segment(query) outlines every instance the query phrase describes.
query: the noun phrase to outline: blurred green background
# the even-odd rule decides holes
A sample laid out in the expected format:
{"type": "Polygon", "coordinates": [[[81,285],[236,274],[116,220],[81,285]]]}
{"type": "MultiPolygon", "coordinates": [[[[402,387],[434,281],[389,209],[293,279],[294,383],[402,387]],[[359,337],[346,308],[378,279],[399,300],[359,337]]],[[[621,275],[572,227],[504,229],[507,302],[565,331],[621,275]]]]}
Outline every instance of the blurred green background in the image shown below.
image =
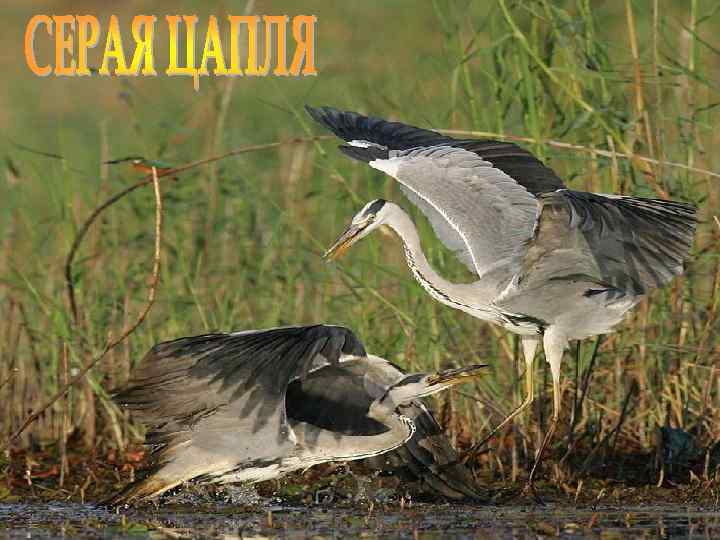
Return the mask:
{"type": "MultiPolygon", "coordinates": [[[[4,437],[18,427],[30,408],[39,406],[137,316],[145,301],[152,262],[154,201],[151,187],[138,190],[104,212],[85,238],[74,266],[79,312],[77,324],[69,314],[62,265],[78,228],[98,204],[142,177],[128,167],[101,165],[107,160],[135,154],[179,165],[245,146],[323,133],[302,111],[303,104],[335,106],[431,128],[463,129],[519,136],[575,189],[677,198],[700,204],[703,222],[686,276],[652,295],[595,352],[592,339],[567,353],[564,376],[565,397],[574,438],[590,449],[614,433],[616,448],[649,453],[660,425],[692,430],[707,447],[718,439],[720,385],[715,366],[720,355],[717,318],[720,275],[717,177],[673,166],[668,161],[710,171],[718,170],[716,122],[720,103],[720,8],[714,0],[521,1],[258,1],[248,7],[250,14],[317,15],[316,78],[202,78],[197,93],[190,78],[163,76],[167,58],[162,31],[156,36],[158,77],[38,78],[24,65],[24,28],[32,14],[93,13],[106,25],[112,12],[127,29],[134,14],[156,14],[160,30],[166,14],[199,14],[199,40],[204,39],[207,15],[243,14],[245,2],[130,2],[107,7],[105,2],[11,2],[3,3],[2,68],[5,82],[0,88],[0,152],[6,163],[0,179],[0,431],[4,437]],[[659,164],[604,155],[628,151],[659,160],[659,164]],[[588,396],[579,404],[584,379],[590,381],[588,396]],[[563,148],[548,141],[578,144],[580,149],[563,148]]],[[[336,265],[325,264],[319,256],[363,203],[378,196],[397,201],[415,215],[430,262],[445,276],[457,281],[473,279],[437,241],[428,223],[380,173],[343,157],[330,139],[240,155],[182,173],[178,182],[163,181],[164,209],[163,262],[158,300],[144,324],[14,443],[17,449],[61,444],[74,433],[86,446],[123,449],[136,430],[109,401],[107,391],[123,383],[135,362],[157,341],[206,332],[317,322],[344,324],[355,330],[371,351],[413,369],[489,361],[493,372],[476,384],[440,398],[437,409],[459,445],[467,445],[510,410],[518,398],[516,338],[431,300],[407,271],[399,242],[390,236],[371,236],[336,265]]],[[[529,418],[499,438],[499,452],[487,464],[528,458],[543,429],[548,393],[543,391],[529,418]]],[[[37,56],[46,59],[52,41],[40,30],[37,56]]]]}

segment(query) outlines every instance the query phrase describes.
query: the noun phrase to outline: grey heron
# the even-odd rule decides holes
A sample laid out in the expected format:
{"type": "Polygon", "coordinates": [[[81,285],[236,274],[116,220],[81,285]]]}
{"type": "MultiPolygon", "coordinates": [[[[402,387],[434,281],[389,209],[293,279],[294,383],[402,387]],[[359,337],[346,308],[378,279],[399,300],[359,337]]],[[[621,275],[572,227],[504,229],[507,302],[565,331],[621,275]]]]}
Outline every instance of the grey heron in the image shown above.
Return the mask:
{"type": "Polygon", "coordinates": [[[126,387],[113,398],[149,428],[145,443],[152,447],[152,469],[107,502],[116,505],[152,498],[188,480],[217,483],[241,482],[253,483],[274,478],[324,462],[358,460],[401,449],[394,462],[405,463],[415,476],[440,492],[451,497],[478,496],[469,471],[462,466],[446,469],[458,459],[421,398],[477,377],[484,366],[477,365],[431,373],[416,373],[407,375],[382,358],[367,354],[360,340],[349,330],[341,326],[317,325],[194,336],[161,343],[150,349],[126,387]]]}
{"type": "Polygon", "coordinates": [[[436,300],[520,335],[526,367],[526,400],[488,435],[482,442],[528,407],[534,399],[532,360],[541,341],[553,380],[553,417],[528,479],[530,487],[540,459],[556,428],[561,408],[560,372],[563,353],[569,341],[609,332],[652,288],[661,287],[680,274],[693,242],[696,220],[696,207],[680,202],[568,190],[558,176],[531,153],[512,143],[491,140],[457,139],[416,127],[326,107],[306,108],[311,117],[348,143],[339,148],[352,159],[363,161],[397,180],[403,193],[427,217],[439,239],[478,277],[474,283],[450,283],[431,267],[421,248],[418,232],[410,217],[396,204],[379,199],[369,203],[353,217],[352,223],[325,255],[338,257],[354,243],[386,224],[402,239],[408,266],[417,281],[436,300]]]}

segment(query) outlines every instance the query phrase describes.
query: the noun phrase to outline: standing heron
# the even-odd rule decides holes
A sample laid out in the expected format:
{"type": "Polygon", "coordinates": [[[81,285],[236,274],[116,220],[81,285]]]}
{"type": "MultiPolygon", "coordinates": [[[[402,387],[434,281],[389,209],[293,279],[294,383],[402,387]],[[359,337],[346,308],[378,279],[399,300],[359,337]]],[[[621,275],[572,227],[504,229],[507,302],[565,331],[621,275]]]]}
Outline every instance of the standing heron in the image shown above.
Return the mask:
{"type": "Polygon", "coordinates": [[[433,417],[420,399],[478,376],[483,366],[478,365],[432,373],[405,374],[384,359],[368,354],[353,332],[340,326],[319,325],[196,336],[160,343],[150,350],[126,387],[113,398],[150,428],[145,442],[152,447],[152,469],[107,502],[117,505],[154,497],[189,480],[217,483],[243,482],[253,483],[280,477],[286,473],[325,462],[363,459],[402,448],[394,461],[404,463],[415,476],[442,493],[455,498],[478,497],[468,470],[455,464],[457,458],[433,417]]]}
{"type": "Polygon", "coordinates": [[[383,224],[392,228],[402,240],[408,265],[416,280],[436,300],[520,335],[526,367],[526,399],[484,441],[531,404],[534,398],[532,361],[541,340],[553,380],[553,420],[538,452],[528,480],[530,487],[541,457],[556,428],[561,408],[560,372],[563,353],[570,341],[609,332],[652,288],[661,287],[681,273],[693,241],[696,224],[696,207],[680,202],[568,190],[556,174],[533,155],[515,144],[491,140],[454,139],[429,130],[325,107],[306,109],[312,117],[348,143],[339,148],[351,158],[362,161],[396,179],[405,195],[426,215],[439,239],[479,278],[473,283],[451,283],[436,273],[422,252],[418,232],[410,217],[396,204],[379,199],[366,204],[326,255],[335,258],[383,224]]]}

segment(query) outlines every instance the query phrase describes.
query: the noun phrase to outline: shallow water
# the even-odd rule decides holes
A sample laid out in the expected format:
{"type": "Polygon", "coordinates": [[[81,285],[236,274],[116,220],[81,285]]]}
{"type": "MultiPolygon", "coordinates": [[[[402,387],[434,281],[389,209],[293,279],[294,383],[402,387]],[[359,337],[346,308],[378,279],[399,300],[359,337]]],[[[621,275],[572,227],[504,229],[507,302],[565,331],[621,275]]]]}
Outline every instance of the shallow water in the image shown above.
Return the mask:
{"type": "Polygon", "coordinates": [[[676,506],[638,506],[630,507],[604,506],[577,508],[550,504],[544,507],[491,506],[473,507],[452,504],[442,505],[413,504],[402,509],[398,506],[383,508],[360,505],[353,509],[319,505],[310,507],[262,506],[251,508],[224,506],[212,510],[178,506],[126,510],[118,513],[92,504],[62,503],[41,504],[0,504],[0,538],[91,538],[114,539],[168,538],[347,538],[351,537],[376,538],[468,539],[511,538],[515,539],[553,537],[570,538],[720,538],[720,511],[705,508],[676,506]]]}

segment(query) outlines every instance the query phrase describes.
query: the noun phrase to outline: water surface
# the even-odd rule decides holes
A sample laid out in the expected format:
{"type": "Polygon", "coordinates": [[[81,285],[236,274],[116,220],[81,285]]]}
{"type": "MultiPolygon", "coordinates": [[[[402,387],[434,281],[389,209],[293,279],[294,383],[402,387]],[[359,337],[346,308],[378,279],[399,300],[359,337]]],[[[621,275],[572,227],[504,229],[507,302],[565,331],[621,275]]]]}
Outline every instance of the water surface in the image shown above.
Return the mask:
{"type": "Polygon", "coordinates": [[[305,507],[262,505],[247,507],[222,506],[201,509],[178,505],[116,511],[92,504],[66,503],[0,504],[0,538],[35,538],[39,539],[70,538],[132,539],[153,538],[350,538],[354,537],[373,538],[471,539],[510,538],[515,539],[552,537],[569,538],[705,538],[720,538],[720,512],[714,509],[673,505],[576,507],[554,504],[544,506],[488,506],[476,507],[453,504],[412,504],[405,507],[363,504],[353,508],[316,505],[305,507]]]}

